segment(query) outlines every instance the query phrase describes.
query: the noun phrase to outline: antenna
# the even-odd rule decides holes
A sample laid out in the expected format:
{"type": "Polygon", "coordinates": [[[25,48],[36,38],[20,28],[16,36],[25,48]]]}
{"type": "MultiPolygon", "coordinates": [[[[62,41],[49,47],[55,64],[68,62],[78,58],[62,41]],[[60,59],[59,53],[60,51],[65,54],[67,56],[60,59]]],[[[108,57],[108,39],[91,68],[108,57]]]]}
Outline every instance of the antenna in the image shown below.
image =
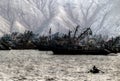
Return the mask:
{"type": "Polygon", "coordinates": [[[78,28],[80,27],[78,24],[77,26],[74,33],[74,39],[76,36],[77,31],[78,33],[78,28]]]}

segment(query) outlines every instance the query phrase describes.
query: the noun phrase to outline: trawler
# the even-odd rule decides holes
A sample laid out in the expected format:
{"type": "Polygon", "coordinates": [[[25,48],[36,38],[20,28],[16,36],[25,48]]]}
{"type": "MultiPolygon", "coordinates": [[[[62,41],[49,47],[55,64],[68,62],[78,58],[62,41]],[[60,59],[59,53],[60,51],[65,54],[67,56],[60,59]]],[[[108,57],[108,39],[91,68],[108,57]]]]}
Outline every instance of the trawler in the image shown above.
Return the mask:
{"type": "Polygon", "coordinates": [[[111,52],[109,51],[104,49],[94,50],[88,50],[74,49],[54,49],[52,50],[54,54],[59,54],[60,55],[64,54],[73,55],[71,54],[79,55],[77,54],[84,55],[107,55],[111,52]]]}
{"type": "MultiPolygon", "coordinates": [[[[102,43],[101,46],[94,45],[94,47],[91,43],[91,45],[82,43],[81,41],[85,40],[89,35],[92,35],[92,31],[91,28],[88,28],[79,35],[76,36],[76,35],[78,31],[79,26],[77,26],[74,32],[75,33],[71,35],[71,31],[67,32],[69,33],[63,36],[62,37],[58,35],[54,37],[51,36],[51,30],[50,28],[49,35],[50,33],[49,37],[46,37],[46,42],[45,44],[41,43],[44,45],[40,45],[36,44],[39,50],[46,51],[46,50],[53,51],[54,54],[69,54],[67,55],[72,54],[78,54],[83,55],[81,54],[92,55],[106,55],[112,52],[106,48],[105,47],[104,42],[102,46],[102,43]]],[[[86,40],[89,41],[91,40],[86,40]]]]}

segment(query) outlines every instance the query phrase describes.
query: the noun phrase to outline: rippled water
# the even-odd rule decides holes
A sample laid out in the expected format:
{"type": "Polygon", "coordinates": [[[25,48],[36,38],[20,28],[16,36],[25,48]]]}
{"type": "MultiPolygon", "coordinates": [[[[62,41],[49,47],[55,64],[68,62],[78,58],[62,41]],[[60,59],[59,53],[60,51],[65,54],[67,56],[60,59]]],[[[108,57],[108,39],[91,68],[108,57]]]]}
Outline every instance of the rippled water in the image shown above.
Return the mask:
{"type": "Polygon", "coordinates": [[[0,81],[120,81],[120,55],[114,56],[106,56],[96,55],[98,56],[92,55],[53,55],[52,52],[42,52],[35,50],[14,50],[10,51],[0,51],[0,81]],[[105,72],[104,74],[100,73],[99,74],[95,74],[87,73],[89,69],[91,69],[93,66],[94,65],[100,69],[101,70],[105,72]]]}

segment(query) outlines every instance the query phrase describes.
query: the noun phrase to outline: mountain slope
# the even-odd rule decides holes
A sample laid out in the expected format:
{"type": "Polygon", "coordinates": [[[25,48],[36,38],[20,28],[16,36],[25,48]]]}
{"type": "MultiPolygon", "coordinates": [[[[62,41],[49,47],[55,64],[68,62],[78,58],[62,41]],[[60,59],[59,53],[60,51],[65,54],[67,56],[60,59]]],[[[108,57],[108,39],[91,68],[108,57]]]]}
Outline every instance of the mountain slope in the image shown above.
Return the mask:
{"type": "Polygon", "coordinates": [[[114,4],[110,2],[107,2],[108,0],[102,1],[105,3],[101,3],[100,0],[77,0],[74,1],[70,0],[0,0],[0,35],[2,35],[5,33],[11,33],[16,31],[19,32],[24,32],[25,30],[29,30],[42,35],[47,35],[50,28],[52,28],[52,33],[60,32],[65,33],[67,33],[69,29],[70,30],[74,30],[74,28],[78,25],[82,26],[80,27],[81,30],[88,27],[91,27],[95,34],[105,34],[113,36],[116,36],[120,34],[118,28],[120,26],[115,24],[120,24],[119,22],[117,22],[120,18],[120,16],[114,17],[117,15],[110,12],[109,13],[110,8],[113,8],[110,6],[114,4]],[[109,28],[112,27],[111,29],[109,28]],[[105,4],[105,8],[104,6],[105,4]],[[117,32],[116,30],[117,28],[117,32]]]}

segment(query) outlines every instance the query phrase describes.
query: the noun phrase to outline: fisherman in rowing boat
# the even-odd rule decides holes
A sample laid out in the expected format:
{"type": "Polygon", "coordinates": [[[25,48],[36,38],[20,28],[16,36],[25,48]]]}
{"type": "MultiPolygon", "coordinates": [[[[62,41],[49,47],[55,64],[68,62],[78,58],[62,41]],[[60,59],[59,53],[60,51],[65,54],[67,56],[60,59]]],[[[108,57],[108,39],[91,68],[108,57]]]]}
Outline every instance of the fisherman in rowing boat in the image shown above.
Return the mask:
{"type": "Polygon", "coordinates": [[[101,73],[99,72],[104,73],[104,72],[99,69],[94,65],[92,69],[89,69],[91,70],[87,72],[90,73],[94,73],[92,74],[101,73]]]}

